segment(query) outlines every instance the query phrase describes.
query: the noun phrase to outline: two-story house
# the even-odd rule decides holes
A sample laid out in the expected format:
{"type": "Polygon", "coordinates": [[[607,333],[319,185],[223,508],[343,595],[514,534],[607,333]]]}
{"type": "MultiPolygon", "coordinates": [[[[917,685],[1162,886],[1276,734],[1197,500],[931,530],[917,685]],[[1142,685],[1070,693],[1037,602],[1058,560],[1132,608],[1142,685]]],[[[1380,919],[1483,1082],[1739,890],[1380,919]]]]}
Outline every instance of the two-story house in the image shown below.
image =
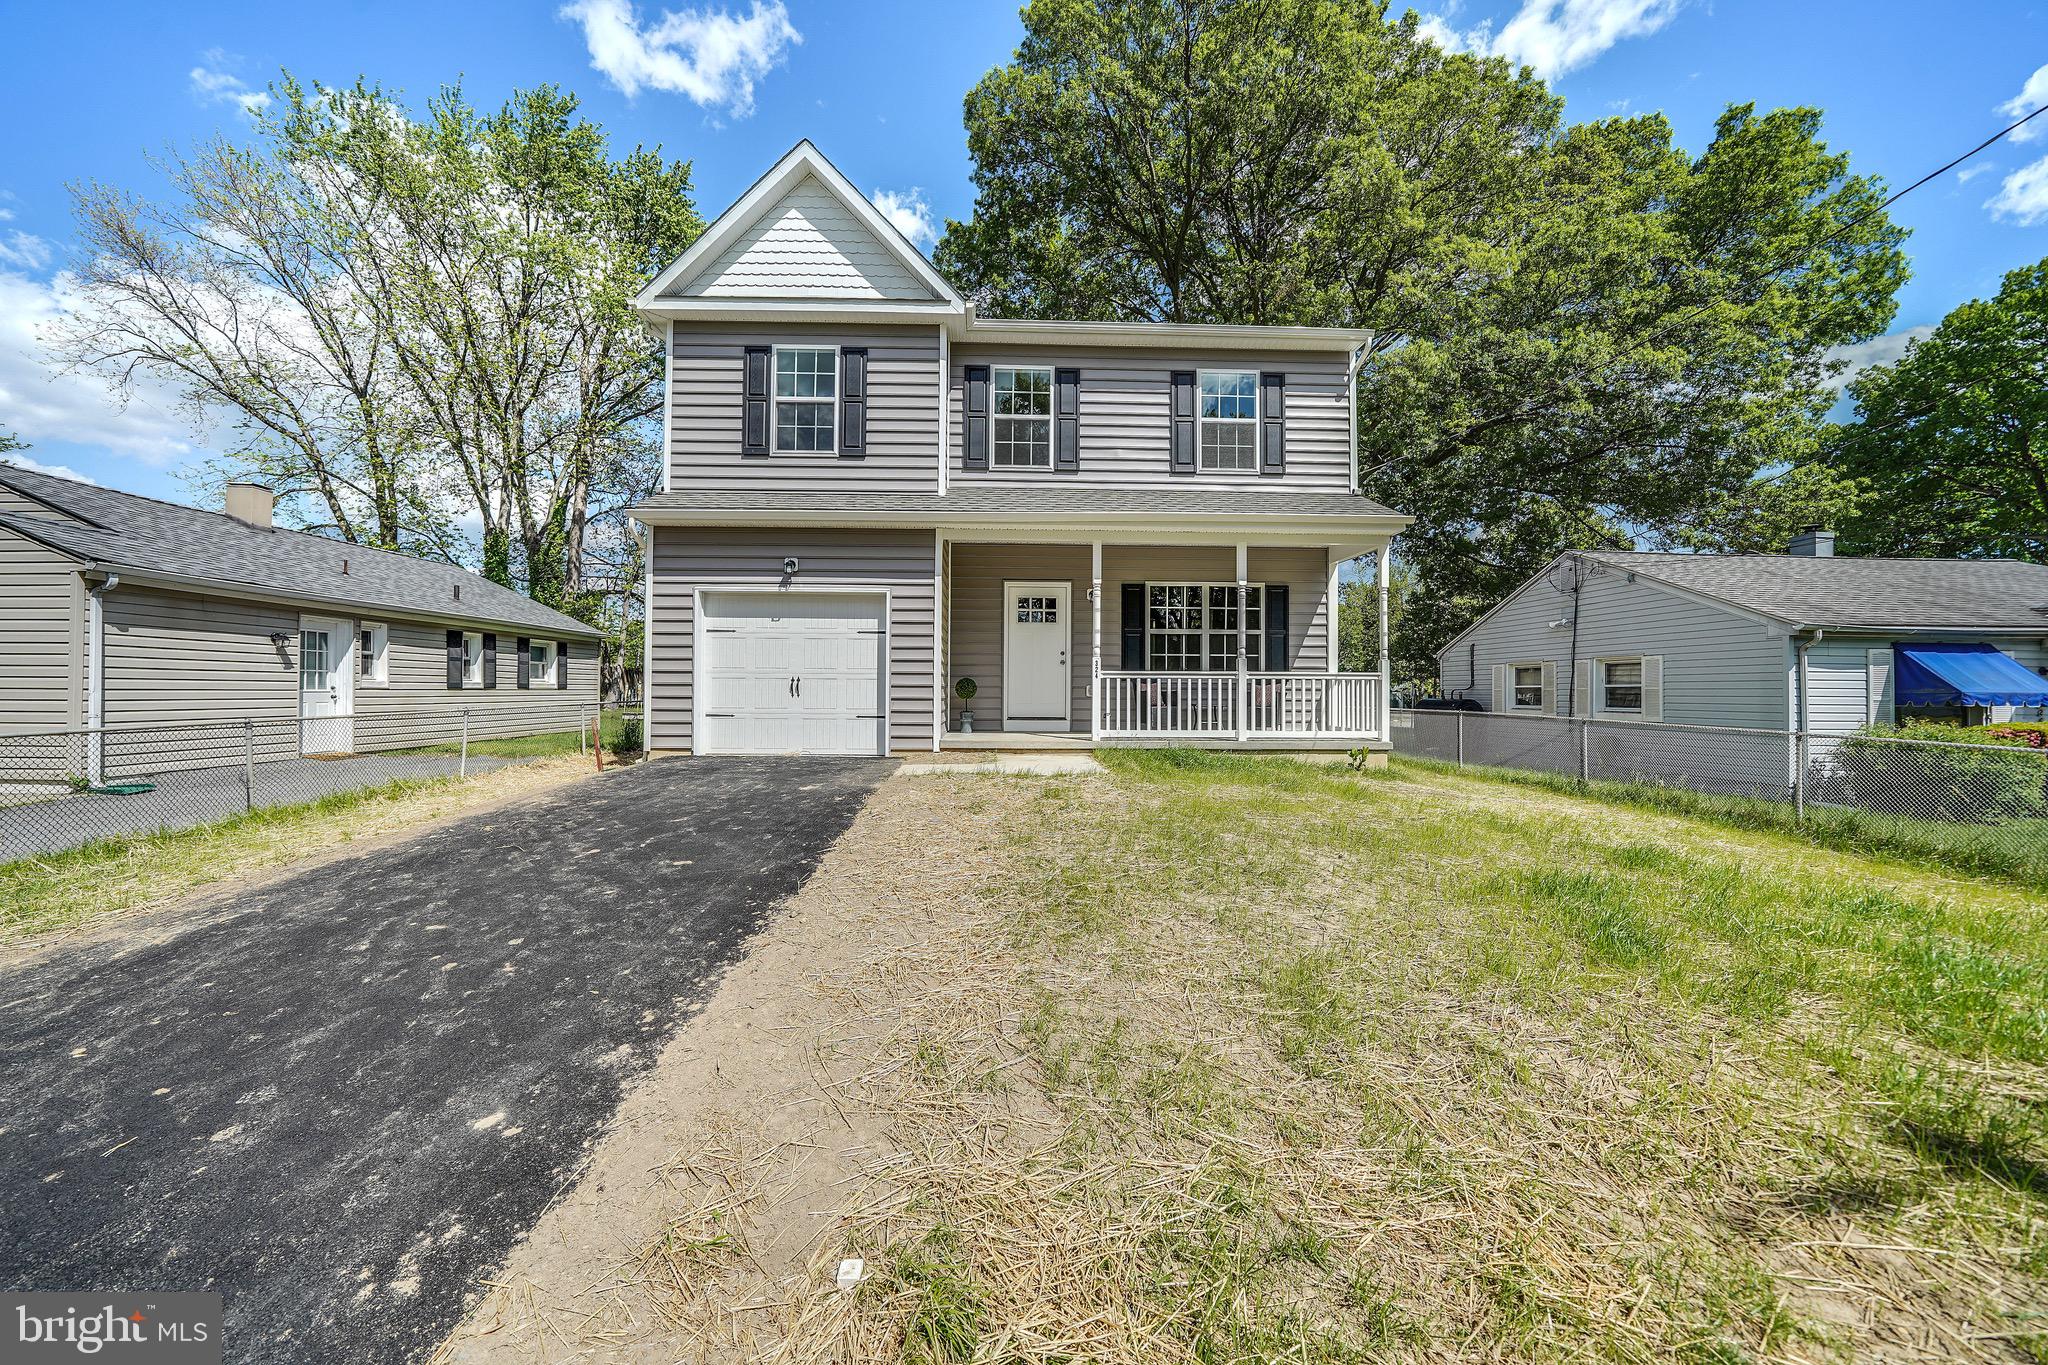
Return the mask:
{"type": "Polygon", "coordinates": [[[635,300],[668,353],[664,489],[633,509],[646,541],[647,739],[654,753],[888,753],[939,749],[1145,743],[1384,749],[1388,725],[1385,673],[1340,674],[1334,640],[1339,566],[1376,554],[1384,584],[1389,542],[1408,520],[1357,493],[1353,385],[1366,333],[1316,328],[983,319],[808,141],[761,178],[635,300]],[[962,678],[977,685],[970,703],[954,695],[962,678]]]}

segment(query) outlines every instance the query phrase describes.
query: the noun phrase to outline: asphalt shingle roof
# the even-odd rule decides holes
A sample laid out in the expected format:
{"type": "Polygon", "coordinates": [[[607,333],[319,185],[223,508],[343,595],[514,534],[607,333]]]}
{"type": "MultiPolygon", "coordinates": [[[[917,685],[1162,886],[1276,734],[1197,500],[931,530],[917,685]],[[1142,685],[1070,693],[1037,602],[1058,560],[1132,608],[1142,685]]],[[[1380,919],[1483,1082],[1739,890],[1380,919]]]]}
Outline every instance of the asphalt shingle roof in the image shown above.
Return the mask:
{"type": "Polygon", "coordinates": [[[1253,492],[1194,488],[1116,489],[1060,483],[1026,486],[981,486],[970,483],[951,487],[944,494],[780,491],[774,490],[720,491],[676,490],[652,496],[632,510],[656,512],[814,512],[822,509],[944,517],[958,514],[1185,515],[1241,515],[1253,517],[1383,517],[1400,515],[1360,495],[1267,490],[1253,492]]]}
{"type": "Polygon", "coordinates": [[[1911,559],[1622,552],[1590,552],[1584,557],[1797,625],[1826,628],[1895,627],[1914,629],[2039,629],[2048,636],[2048,565],[2006,560],[1911,559]]]}
{"type": "Polygon", "coordinates": [[[589,638],[597,631],[520,593],[454,566],[341,542],[317,534],[249,525],[226,515],[48,475],[0,462],[0,484],[91,525],[54,515],[20,512],[0,514],[0,524],[65,552],[113,568],[209,582],[233,588],[366,610],[428,616],[436,619],[529,627],[552,634],[589,638]]]}

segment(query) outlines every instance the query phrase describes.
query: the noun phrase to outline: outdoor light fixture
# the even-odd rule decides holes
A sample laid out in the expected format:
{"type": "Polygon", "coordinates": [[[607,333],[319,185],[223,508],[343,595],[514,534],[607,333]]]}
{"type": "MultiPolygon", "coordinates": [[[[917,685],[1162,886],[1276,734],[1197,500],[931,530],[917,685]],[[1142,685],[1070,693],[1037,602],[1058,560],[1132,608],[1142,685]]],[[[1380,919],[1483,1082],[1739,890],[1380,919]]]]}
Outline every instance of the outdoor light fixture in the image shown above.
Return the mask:
{"type": "Polygon", "coordinates": [[[282,649],[286,647],[289,641],[289,636],[284,630],[275,630],[270,633],[268,638],[275,647],[282,649]]]}
{"type": "Polygon", "coordinates": [[[798,558],[792,556],[783,559],[783,571],[786,576],[793,576],[798,572],[800,564],[798,558]]]}

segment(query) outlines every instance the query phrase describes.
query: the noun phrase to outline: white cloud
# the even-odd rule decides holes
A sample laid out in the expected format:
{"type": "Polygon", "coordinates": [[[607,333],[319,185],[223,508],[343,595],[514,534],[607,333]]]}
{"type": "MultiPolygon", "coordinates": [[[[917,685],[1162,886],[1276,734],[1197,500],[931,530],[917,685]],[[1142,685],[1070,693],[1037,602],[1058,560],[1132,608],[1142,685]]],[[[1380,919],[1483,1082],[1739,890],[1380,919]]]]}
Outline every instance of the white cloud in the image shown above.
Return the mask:
{"type": "Polygon", "coordinates": [[[22,451],[15,450],[0,454],[0,462],[9,463],[32,472],[69,479],[97,486],[97,481],[66,466],[45,464],[30,457],[22,451]]]}
{"type": "Polygon", "coordinates": [[[1836,389],[1843,388],[1865,370],[1873,366],[1894,364],[1902,357],[1909,344],[1926,338],[1936,330],[1932,323],[1877,337],[1860,343],[1831,348],[1827,354],[1828,360],[1845,362],[1845,368],[1829,382],[1836,389]]]}
{"type": "Polygon", "coordinates": [[[0,266],[9,266],[25,270],[40,270],[48,266],[53,254],[47,242],[40,238],[17,229],[0,239],[0,266]]]}
{"type": "Polygon", "coordinates": [[[178,413],[178,394],[140,375],[124,396],[97,375],[59,372],[43,348],[42,334],[69,311],[76,296],[70,276],[61,273],[47,283],[14,270],[0,270],[0,409],[8,429],[30,443],[61,441],[98,445],[157,466],[185,459],[194,453],[189,422],[178,413]]]}
{"type": "Polygon", "coordinates": [[[194,96],[203,103],[231,103],[237,105],[246,118],[261,113],[271,102],[272,98],[266,91],[251,90],[239,77],[222,68],[235,60],[219,49],[211,49],[204,56],[205,64],[192,68],[189,73],[190,88],[194,96]]]}
{"type": "Polygon", "coordinates": [[[1522,0],[1519,10],[1495,33],[1489,21],[1460,32],[1443,15],[1420,14],[1420,32],[1448,51],[1470,51],[1531,67],[1539,78],[1553,80],[1595,60],[1621,40],[1650,36],[1665,26],[1677,13],[1682,0],[1522,0]]]}
{"type": "MultiPolygon", "coordinates": [[[[2048,103],[2048,64],[2034,71],[2016,96],[1997,107],[1997,112],[2015,120],[2031,113],[2048,103]]],[[[2016,129],[2010,136],[2014,142],[2031,141],[2048,134],[2048,118],[2043,118],[2016,129]]]]}
{"type": "Polygon", "coordinates": [[[722,9],[664,11],[656,24],[642,28],[630,0],[573,0],[558,12],[581,23],[592,66],[630,98],[644,88],[683,94],[697,104],[743,117],[753,111],[755,82],[784,61],[789,46],[802,41],[781,0],[755,0],[744,18],[722,9]]]}
{"type": "Polygon", "coordinates": [[[923,197],[921,189],[914,187],[903,193],[887,190],[877,191],[871,198],[872,203],[893,226],[914,244],[922,248],[932,245],[937,240],[937,227],[930,207],[923,197]]]}
{"type": "Polygon", "coordinates": [[[1963,167],[1957,171],[1956,177],[1959,184],[1966,184],[1980,175],[1997,168],[1995,162],[1982,162],[1977,164],[1963,167]]]}
{"type": "Polygon", "coordinates": [[[2023,226],[2031,226],[2048,218],[2048,158],[2042,158],[2007,175],[2002,182],[1999,192],[1985,204],[1996,217],[2012,219],[2023,226]]]}

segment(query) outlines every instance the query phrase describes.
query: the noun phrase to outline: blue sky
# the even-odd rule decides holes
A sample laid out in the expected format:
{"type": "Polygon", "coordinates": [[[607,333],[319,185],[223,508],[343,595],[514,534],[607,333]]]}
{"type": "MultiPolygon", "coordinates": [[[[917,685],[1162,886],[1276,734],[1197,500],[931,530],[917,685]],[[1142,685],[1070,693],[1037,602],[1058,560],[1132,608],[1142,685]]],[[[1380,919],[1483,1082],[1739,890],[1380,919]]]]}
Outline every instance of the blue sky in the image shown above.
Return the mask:
{"type": "MultiPolygon", "coordinates": [[[[148,195],[159,188],[150,152],[247,127],[245,111],[280,67],[331,84],[366,74],[417,104],[445,82],[462,79],[475,103],[492,106],[513,88],[552,81],[578,92],[621,150],[642,142],[694,160],[700,209],[710,218],[795,141],[808,135],[870,194],[890,193],[906,227],[966,215],[971,205],[960,98],[985,71],[1008,57],[1021,31],[1014,5],[997,0],[717,1],[671,10],[632,0],[510,0],[489,4],[214,4],[67,6],[0,0],[13,60],[0,100],[0,425],[33,441],[32,458],[116,486],[173,498],[189,496],[178,472],[208,449],[167,395],[142,387],[123,411],[98,380],[51,377],[33,338],[66,304],[61,270],[70,234],[65,185],[89,177],[148,195]]],[[[2004,126],[2008,101],[2048,101],[2048,12],[2020,5],[1715,0],[1439,0],[1417,5],[1444,42],[1502,52],[1547,73],[1575,119],[1662,109],[1688,148],[1704,147],[1718,113],[1731,102],[1822,107],[1827,141],[1850,152],[1855,166],[1902,186],[2004,126]]],[[[2002,145],[1902,202],[1894,215],[1912,229],[1913,280],[1902,294],[1895,336],[1933,323],[1958,302],[1995,291],[2002,272],[2048,256],[2048,117],[2035,141],[2002,145]]]]}

